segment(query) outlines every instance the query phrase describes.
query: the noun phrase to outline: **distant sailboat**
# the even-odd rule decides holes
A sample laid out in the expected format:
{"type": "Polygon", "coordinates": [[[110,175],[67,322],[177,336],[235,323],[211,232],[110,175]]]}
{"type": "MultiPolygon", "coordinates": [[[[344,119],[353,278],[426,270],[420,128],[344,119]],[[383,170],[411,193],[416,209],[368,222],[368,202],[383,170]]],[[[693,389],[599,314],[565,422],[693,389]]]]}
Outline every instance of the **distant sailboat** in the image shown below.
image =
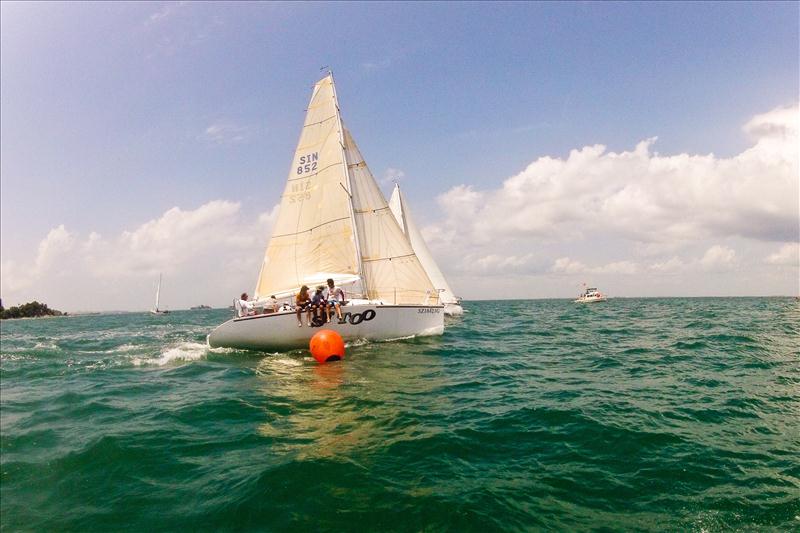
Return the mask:
{"type": "Polygon", "coordinates": [[[438,266],[430,252],[419,230],[413,220],[404,196],[401,191],[399,186],[396,182],[389,204],[390,209],[401,228],[409,240],[414,251],[435,287],[439,291],[440,302],[444,304],[444,314],[449,315],[462,315],[464,311],[460,304],[461,299],[455,295],[438,266]]]}
{"type": "Polygon", "coordinates": [[[149,311],[150,313],[156,315],[168,314],[170,312],[167,310],[160,310],[159,307],[160,292],[162,277],[160,273],[155,299],[155,307],[149,311]]]}

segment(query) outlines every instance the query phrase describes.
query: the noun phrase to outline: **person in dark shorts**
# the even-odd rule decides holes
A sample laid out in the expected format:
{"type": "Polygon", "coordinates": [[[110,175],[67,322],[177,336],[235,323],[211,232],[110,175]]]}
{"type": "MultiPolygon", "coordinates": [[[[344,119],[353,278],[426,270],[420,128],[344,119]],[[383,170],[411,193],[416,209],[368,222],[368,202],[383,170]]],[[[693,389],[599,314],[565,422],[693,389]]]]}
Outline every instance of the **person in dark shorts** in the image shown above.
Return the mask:
{"type": "Polygon", "coordinates": [[[315,293],[311,300],[311,308],[313,312],[316,324],[322,322],[323,314],[323,309],[325,312],[325,323],[330,321],[330,313],[328,305],[323,292],[325,286],[317,286],[315,293]]]}

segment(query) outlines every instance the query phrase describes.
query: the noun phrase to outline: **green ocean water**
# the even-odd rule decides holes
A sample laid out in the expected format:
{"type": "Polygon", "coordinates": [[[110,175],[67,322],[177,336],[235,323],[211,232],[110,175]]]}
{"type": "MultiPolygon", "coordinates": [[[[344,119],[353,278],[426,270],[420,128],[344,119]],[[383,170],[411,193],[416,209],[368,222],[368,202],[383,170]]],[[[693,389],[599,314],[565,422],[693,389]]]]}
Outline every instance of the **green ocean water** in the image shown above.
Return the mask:
{"type": "Polygon", "coordinates": [[[343,531],[655,531],[800,531],[800,302],[787,298],[675,299],[616,299],[583,307],[564,300],[466,302],[467,315],[448,322],[444,336],[350,346],[344,361],[320,366],[302,350],[270,354],[205,348],[205,334],[230,315],[224,310],[174,312],[167,316],[122,314],[2,322],[0,374],[0,525],[3,531],[164,531],[187,530],[273,531],[288,530],[343,531]]]}

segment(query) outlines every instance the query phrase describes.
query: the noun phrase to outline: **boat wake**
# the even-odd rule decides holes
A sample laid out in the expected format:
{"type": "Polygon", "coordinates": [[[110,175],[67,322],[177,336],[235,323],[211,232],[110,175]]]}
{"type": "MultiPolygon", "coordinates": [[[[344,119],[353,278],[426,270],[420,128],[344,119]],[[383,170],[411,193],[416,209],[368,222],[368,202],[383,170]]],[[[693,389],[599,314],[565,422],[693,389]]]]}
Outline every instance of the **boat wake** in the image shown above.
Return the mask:
{"type": "Polygon", "coordinates": [[[175,346],[171,347],[163,351],[159,357],[144,358],[136,357],[131,362],[136,366],[164,366],[178,362],[196,361],[205,358],[209,350],[206,344],[194,342],[182,342],[175,346]]]}

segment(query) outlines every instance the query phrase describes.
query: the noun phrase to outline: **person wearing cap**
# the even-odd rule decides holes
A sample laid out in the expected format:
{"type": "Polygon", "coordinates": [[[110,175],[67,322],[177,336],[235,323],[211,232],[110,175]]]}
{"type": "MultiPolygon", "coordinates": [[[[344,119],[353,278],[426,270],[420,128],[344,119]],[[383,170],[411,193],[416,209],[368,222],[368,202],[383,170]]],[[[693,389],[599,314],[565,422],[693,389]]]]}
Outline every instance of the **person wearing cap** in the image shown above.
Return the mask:
{"type": "Polygon", "coordinates": [[[322,310],[324,309],[326,314],[326,318],[325,322],[330,322],[330,312],[323,291],[325,287],[321,285],[316,288],[315,293],[311,301],[311,307],[314,313],[315,318],[317,317],[322,318],[322,310]]]}

